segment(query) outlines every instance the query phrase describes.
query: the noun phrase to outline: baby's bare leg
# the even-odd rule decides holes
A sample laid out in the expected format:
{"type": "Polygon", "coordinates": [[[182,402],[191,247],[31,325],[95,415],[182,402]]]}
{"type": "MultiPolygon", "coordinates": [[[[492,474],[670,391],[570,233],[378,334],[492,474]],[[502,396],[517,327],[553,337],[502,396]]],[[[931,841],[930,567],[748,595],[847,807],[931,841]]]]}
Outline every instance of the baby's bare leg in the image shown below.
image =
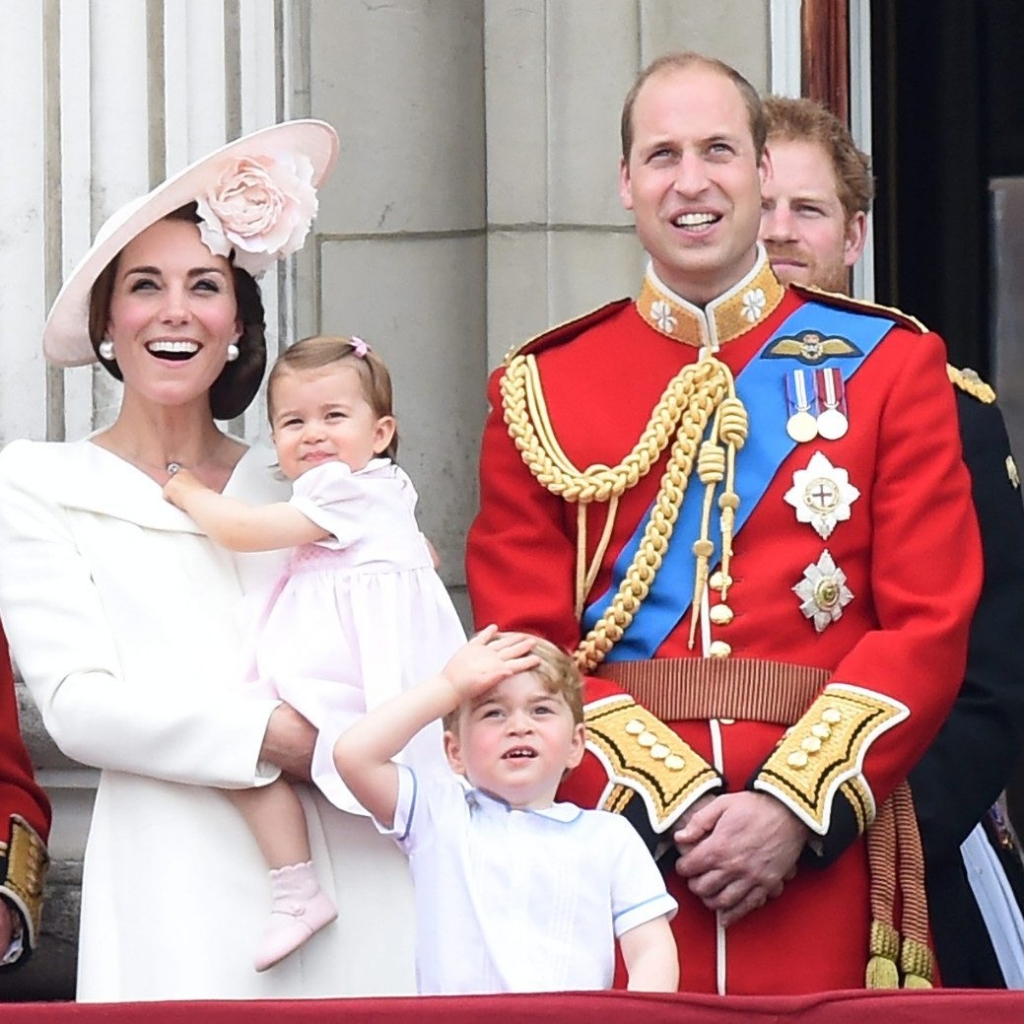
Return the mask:
{"type": "Polygon", "coordinates": [[[256,839],[268,867],[276,868],[305,863],[311,859],[306,820],[299,798],[289,783],[280,778],[268,785],[258,788],[227,791],[228,797],[242,815],[256,839]]]}

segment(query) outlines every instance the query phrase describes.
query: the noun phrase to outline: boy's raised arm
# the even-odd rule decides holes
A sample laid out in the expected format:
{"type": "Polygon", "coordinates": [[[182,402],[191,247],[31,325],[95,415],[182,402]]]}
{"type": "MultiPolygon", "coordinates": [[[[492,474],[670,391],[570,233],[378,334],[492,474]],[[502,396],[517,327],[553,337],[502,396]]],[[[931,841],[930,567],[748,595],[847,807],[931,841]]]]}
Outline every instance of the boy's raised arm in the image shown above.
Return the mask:
{"type": "Polygon", "coordinates": [[[441,672],[414,688],[387,701],[361,719],[341,736],[334,746],[335,766],[354,796],[385,827],[393,827],[398,795],[398,771],[391,759],[405,747],[416,733],[434,719],[442,717],[465,701],[489,689],[507,677],[536,666],[537,659],[529,653],[533,640],[528,637],[504,637],[491,643],[497,627],[488,626],[455,653],[441,672]]]}

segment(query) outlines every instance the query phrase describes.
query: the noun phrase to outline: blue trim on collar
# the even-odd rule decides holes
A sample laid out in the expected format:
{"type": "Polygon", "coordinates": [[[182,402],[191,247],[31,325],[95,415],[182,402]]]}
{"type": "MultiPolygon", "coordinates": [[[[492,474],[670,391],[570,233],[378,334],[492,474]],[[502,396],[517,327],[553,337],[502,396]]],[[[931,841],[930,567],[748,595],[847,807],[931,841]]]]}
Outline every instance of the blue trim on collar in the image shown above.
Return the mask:
{"type": "Polygon", "coordinates": [[[545,808],[513,808],[505,799],[480,788],[472,787],[466,789],[466,796],[467,802],[471,802],[485,808],[490,807],[508,812],[517,812],[541,817],[564,824],[570,824],[580,818],[584,812],[581,808],[574,804],[566,802],[555,803],[545,808]]]}

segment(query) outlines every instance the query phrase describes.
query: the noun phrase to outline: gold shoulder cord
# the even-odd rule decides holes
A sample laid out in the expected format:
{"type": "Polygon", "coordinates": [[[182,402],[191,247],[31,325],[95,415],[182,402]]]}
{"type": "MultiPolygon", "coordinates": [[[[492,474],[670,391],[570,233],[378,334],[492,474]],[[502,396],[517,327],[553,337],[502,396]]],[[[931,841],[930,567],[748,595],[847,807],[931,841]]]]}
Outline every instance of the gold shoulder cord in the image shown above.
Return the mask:
{"type": "Polygon", "coordinates": [[[739,499],[734,490],[735,453],[744,443],[748,430],[746,410],[736,396],[733,376],[727,365],[709,356],[683,368],[666,387],[648,423],[632,450],[617,466],[595,464],[579,471],[561,449],[550,422],[534,355],[512,357],[500,382],[505,422],[527,468],[548,491],[578,505],[575,611],[579,619],[609,543],[620,496],[647,475],[672,440],[668,462],[638,551],[608,609],[582,641],[573,655],[582,672],[592,671],[619,640],[645,598],[660,567],[680,509],[699,448],[698,477],[706,486],[700,538],[693,544],[698,563],[690,640],[693,647],[699,602],[714,548],[708,535],[715,490],[724,479],[725,488],[717,503],[722,512],[722,571],[727,577],[733,521],[739,499]],[[609,503],[606,525],[589,566],[586,559],[586,506],[593,502],[609,503]],[[709,439],[700,444],[709,422],[713,423],[709,439]]]}

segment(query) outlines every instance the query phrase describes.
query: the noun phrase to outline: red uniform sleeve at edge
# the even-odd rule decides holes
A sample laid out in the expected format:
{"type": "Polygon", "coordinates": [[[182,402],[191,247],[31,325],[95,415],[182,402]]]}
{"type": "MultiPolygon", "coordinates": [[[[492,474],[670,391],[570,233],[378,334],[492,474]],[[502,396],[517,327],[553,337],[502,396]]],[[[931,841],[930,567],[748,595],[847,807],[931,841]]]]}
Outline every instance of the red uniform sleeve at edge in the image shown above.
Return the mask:
{"type": "Polygon", "coordinates": [[[488,393],[491,406],[483,436],[480,466],[480,510],[468,533],[466,563],[468,587],[474,620],[478,628],[494,621],[500,628],[533,632],[571,651],[579,641],[579,628],[574,616],[575,539],[565,529],[567,511],[564,501],[546,490],[529,472],[511,438],[504,421],[499,388],[503,368],[491,376],[488,393]]]}
{"type": "Polygon", "coordinates": [[[44,841],[48,838],[51,816],[49,801],[34,779],[30,759],[20,733],[16,696],[6,639],[0,630],[0,840],[10,841],[10,817],[18,814],[31,825],[44,841]]]}

